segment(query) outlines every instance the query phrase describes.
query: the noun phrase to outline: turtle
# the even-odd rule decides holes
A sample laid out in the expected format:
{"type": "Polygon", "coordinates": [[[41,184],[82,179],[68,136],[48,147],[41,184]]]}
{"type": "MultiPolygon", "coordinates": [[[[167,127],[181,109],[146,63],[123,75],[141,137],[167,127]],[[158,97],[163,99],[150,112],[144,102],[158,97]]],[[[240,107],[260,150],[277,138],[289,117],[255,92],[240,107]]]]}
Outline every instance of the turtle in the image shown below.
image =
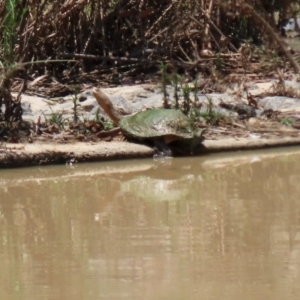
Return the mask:
{"type": "Polygon", "coordinates": [[[193,148],[201,143],[203,139],[203,130],[195,126],[190,118],[188,117],[179,110],[173,109],[153,109],[140,112],[126,116],[121,115],[114,107],[109,97],[98,88],[93,88],[93,94],[98,103],[103,109],[116,126],[119,126],[125,136],[138,140],[152,140],[155,146],[166,155],[172,156],[172,152],[168,144],[178,141],[183,142],[180,144],[187,144],[193,153],[193,148]]]}

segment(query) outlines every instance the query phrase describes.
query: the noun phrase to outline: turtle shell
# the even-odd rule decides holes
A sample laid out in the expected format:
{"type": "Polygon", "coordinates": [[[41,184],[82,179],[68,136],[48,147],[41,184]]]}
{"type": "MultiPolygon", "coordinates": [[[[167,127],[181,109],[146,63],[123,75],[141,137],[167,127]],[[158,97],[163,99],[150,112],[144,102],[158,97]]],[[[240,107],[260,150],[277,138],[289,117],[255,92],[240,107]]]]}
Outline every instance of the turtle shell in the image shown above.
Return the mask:
{"type": "Polygon", "coordinates": [[[137,113],[133,115],[122,118],[119,123],[120,128],[124,131],[124,133],[134,138],[140,139],[157,138],[165,136],[172,136],[178,139],[193,139],[195,130],[192,121],[185,115],[181,111],[173,109],[155,109],[137,113]]]}

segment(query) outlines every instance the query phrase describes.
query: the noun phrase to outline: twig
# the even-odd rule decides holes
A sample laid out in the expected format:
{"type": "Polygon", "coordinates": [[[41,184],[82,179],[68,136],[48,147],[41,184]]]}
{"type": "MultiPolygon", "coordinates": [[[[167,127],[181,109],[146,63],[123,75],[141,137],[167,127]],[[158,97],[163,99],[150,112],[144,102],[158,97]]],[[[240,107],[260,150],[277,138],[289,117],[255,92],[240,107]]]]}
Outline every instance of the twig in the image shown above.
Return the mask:
{"type": "MultiPolygon", "coordinates": [[[[209,29],[210,25],[209,22],[205,24],[205,34],[204,32],[205,39],[204,37],[205,41],[204,48],[211,49],[211,44],[209,40],[209,29]]],[[[206,18],[210,19],[210,16],[212,12],[213,4],[213,0],[210,0],[210,2],[208,10],[206,13],[203,13],[208,17],[206,18]]]]}
{"type": "Polygon", "coordinates": [[[151,61],[148,60],[135,58],[121,57],[105,56],[93,55],[77,53],[71,54],[73,53],[62,53],[61,56],[65,58],[89,59],[93,60],[102,61],[109,61],[128,62],[141,62],[146,63],[151,61]]]}
{"type": "MultiPolygon", "coordinates": [[[[145,34],[146,37],[149,37],[151,33],[151,32],[156,25],[165,17],[168,11],[172,8],[174,3],[176,3],[176,1],[172,1],[172,2],[165,10],[151,27],[149,28],[145,34]]],[[[167,30],[166,28],[165,30],[167,30]]]]}
{"type": "Polygon", "coordinates": [[[272,28],[265,19],[256,12],[253,7],[246,3],[242,2],[241,1],[241,6],[246,10],[252,14],[258,21],[264,25],[265,29],[270,35],[278,44],[285,55],[290,62],[293,68],[295,73],[299,73],[300,69],[299,65],[295,59],[293,57],[291,53],[288,49],[285,44],[279,36],[272,28]]]}

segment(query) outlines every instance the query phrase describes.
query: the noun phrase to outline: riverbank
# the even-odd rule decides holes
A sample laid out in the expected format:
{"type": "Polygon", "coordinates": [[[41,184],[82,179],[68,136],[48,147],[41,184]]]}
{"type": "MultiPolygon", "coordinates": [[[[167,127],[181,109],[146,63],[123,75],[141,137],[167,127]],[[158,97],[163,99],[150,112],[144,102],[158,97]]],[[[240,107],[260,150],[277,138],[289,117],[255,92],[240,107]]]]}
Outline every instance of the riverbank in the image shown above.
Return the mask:
{"type": "MultiPolygon", "coordinates": [[[[61,144],[7,144],[0,149],[0,168],[11,168],[31,166],[38,166],[56,164],[62,164],[71,165],[83,162],[96,162],[121,159],[150,158],[154,156],[154,150],[150,147],[143,145],[134,143],[111,141],[113,142],[85,143],[61,144]]],[[[195,155],[217,152],[223,152],[261,149],[279,147],[284,147],[300,145],[300,137],[286,137],[284,138],[272,138],[268,139],[242,138],[238,139],[234,138],[230,138],[219,140],[205,140],[195,155]]]]}
{"type": "MultiPolygon", "coordinates": [[[[72,95],[57,99],[51,99],[30,95],[22,95],[23,120],[32,126],[25,128],[24,135],[15,143],[4,141],[0,142],[0,168],[62,164],[71,165],[75,163],[85,162],[153,157],[154,149],[143,144],[129,142],[124,139],[121,133],[114,130],[107,131],[108,118],[93,96],[89,88],[76,96],[72,95]],[[74,123],[74,107],[76,107],[76,115],[81,121],[74,123]]],[[[300,85],[297,81],[284,81],[285,92],[294,97],[280,94],[279,88],[283,84],[275,80],[253,80],[248,82],[247,88],[243,94],[238,86],[228,88],[222,93],[197,93],[197,102],[192,105],[197,105],[201,116],[198,120],[198,126],[204,129],[204,141],[193,155],[201,155],[206,153],[271,148],[300,145],[300,100],[297,96],[297,91],[300,85]]],[[[102,89],[111,99],[114,105],[125,115],[149,109],[163,107],[163,99],[160,87],[156,84],[139,85],[102,89]]],[[[168,85],[169,102],[174,106],[174,89],[168,85]]]]}

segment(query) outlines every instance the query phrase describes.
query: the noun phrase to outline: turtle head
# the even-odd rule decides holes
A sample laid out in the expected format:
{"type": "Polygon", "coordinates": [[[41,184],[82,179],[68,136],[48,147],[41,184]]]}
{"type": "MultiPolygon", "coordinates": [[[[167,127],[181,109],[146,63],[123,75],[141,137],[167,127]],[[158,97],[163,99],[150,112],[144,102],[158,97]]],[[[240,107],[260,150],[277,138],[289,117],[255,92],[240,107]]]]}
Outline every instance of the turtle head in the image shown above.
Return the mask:
{"type": "Polygon", "coordinates": [[[110,118],[114,123],[117,127],[119,124],[120,119],[121,121],[122,116],[114,107],[111,101],[108,96],[99,89],[95,88],[93,90],[93,94],[98,103],[103,109],[105,112],[110,118]]]}

